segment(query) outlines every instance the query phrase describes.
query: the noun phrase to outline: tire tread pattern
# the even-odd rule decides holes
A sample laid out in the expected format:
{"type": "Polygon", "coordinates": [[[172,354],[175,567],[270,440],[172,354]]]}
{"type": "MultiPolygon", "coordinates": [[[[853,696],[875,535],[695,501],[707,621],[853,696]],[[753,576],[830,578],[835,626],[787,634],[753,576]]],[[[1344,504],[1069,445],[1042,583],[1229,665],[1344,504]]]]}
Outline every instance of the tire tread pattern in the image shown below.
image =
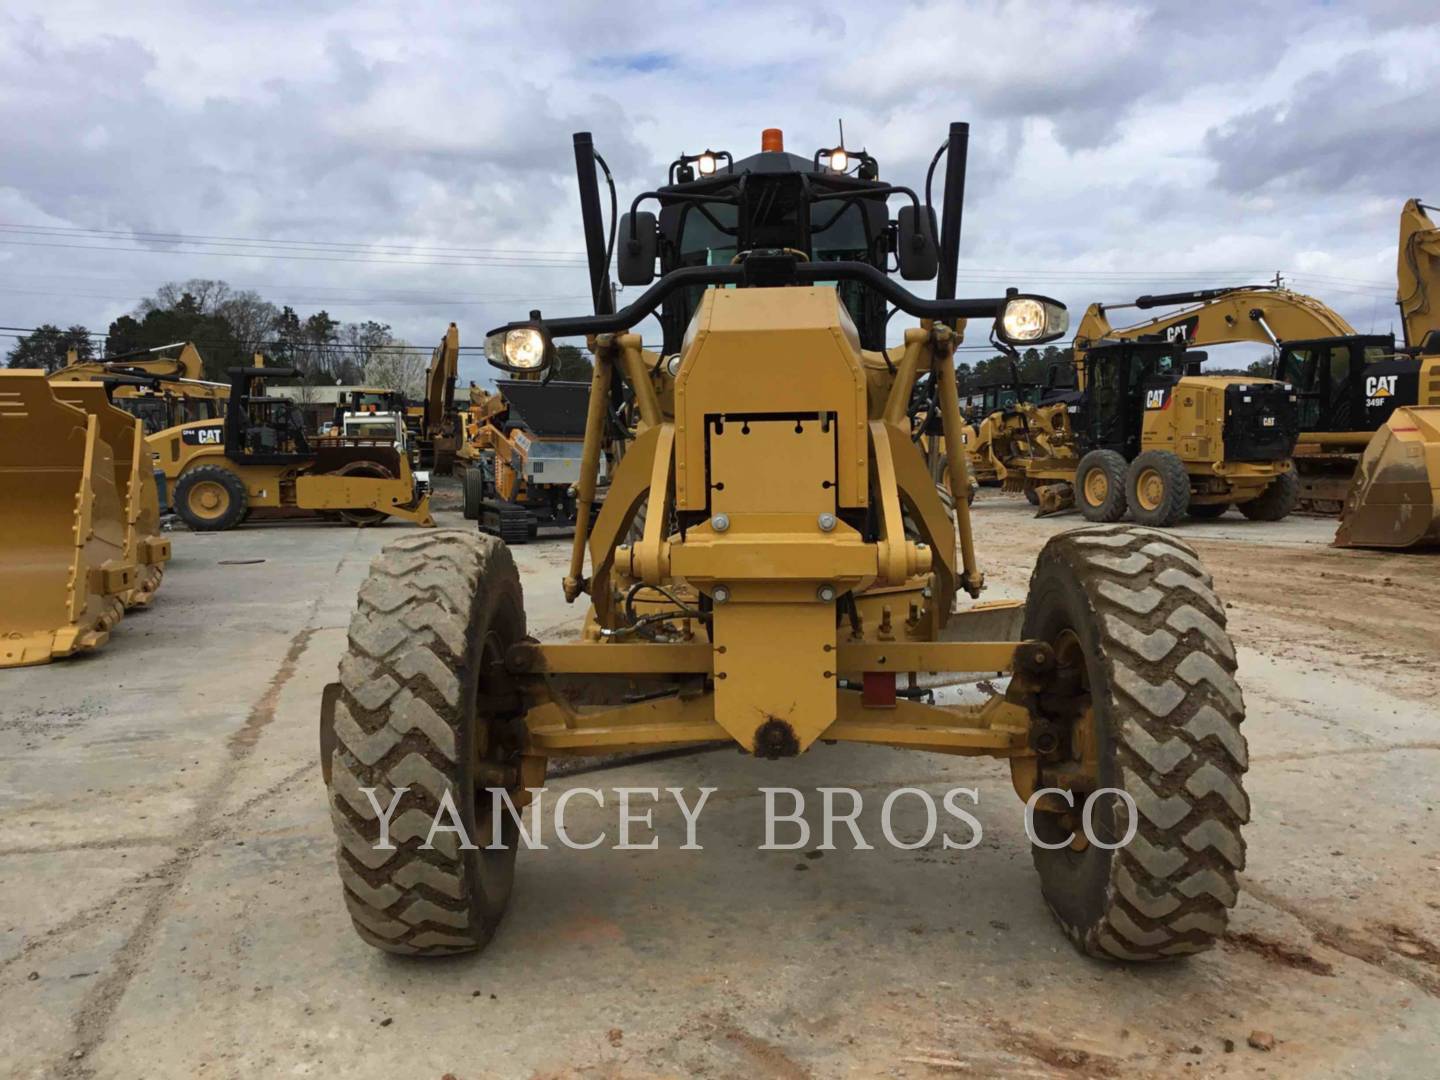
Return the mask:
{"type": "MultiPolygon", "coordinates": [[[[494,923],[481,917],[475,900],[474,862],[460,848],[454,833],[436,833],[432,850],[421,849],[445,791],[462,806],[458,784],[468,773],[461,758],[469,749],[461,681],[467,677],[469,635],[481,608],[503,599],[486,593],[513,589],[513,602],[521,603],[518,577],[509,551],[496,539],[472,531],[446,530],[405,537],[390,544],[373,560],[349,627],[348,649],[340,664],[341,693],[336,704],[329,798],[344,896],[357,932],[366,942],[391,953],[440,955],[480,949],[493,933],[494,923]],[[382,808],[389,806],[394,790],[407,788],[390,819],[391,850],[377,849],[380,821],[361,787],[373,787],[382,808]]],[[[482,846],[489,837],[471,837],[482,846]]]]}
{"type": "Polygon", "coordinates": [[[1138,832],[1130,845],[1114,852],[1103,916],[1091,927],[1071,926],[1056,912],[1069,937],[1089,955],[1119,960],[1162,960],[1206,950],[1222,935],[1238,893],[1237,875],[1245,865],[1245,843],[1240,828],[1249,820],[1249,804],[1242,785],[1248,757],[1242,726],[1244,707],[1224,610],[1193,550],[1170,534],[1124,524],[1077,530],[1052,539],[1040,559],[1064,558],[1081,580],[1096,617],[1101,656],[1114,694],[1116,772],[1139,809],[1138,832]]]}

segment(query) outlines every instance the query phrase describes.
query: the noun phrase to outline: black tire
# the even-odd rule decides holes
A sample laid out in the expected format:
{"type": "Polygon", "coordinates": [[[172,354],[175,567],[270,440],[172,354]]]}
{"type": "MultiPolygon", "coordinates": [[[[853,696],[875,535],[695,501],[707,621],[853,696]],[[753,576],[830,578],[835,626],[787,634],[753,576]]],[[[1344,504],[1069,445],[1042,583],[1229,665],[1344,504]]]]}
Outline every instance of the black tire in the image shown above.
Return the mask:
{"type": "Polygon", "coordinates": [[[497,540],[468,530],[447,530],[406,537],[383,548],[360,591],[328,723],[330,752],[327,785],[345,899],[360,938],[392,953],[439,955],[482,949],[493,934],[511,893],[516,849],[514,820],[505,813],[500,831],[508,846],[492,851],[487,780],[510,769],[505,783],[513,784],[518,761],[520,702],[493,674],[507,647],[525,637],[525,617],[520,579],[508,549],[497,540]],[[420,850],[448,791],[475,850],[464,850],[455,832],[436,832],[433,850],[420,850]],[[362,789],[372,786],[381,805],[388,808],[395,789],[407,788],[390,818],[391,850],[377,848],[380,820],[362,789]],[[481,757],[489,775],[479,774],[481,757]]]}
{"type": "Polygon", "coordinates": [[[1189,508],[1188,512],[1191,517],[1197,519],[1209,520],[1221,517],[1230,509],[1230,503],[1209,503],[1205,504],[1192,504],[1189,508]]]}
{"type": "Polygon", "coordinates": [[[248,494],[244,481],[233,471],[223,466],[203,465],[188,470],[182,474],[176,483],[173,498],[175,511],[192,531],[221,531],[235,527],[249,514],[248,494]],[[215,500],[213,507],[205,505],[210,498],[215,500]]]}
{"type": "MultiPolygon", "coordinates": [[[[1241,827],[1250,817],[1242,782],[1249,754],[1240,726],[1245,714],[1224,609],[1194,551],[1168,534],[1122,524],[1078,530],[1052,538],[1042,551],[1031,579],[1022,637],[1055,643],[1062,670],[1075,669],[1092,703],[1100,787],[1123,788],[1139,809],[1136,837],[1121,849],[1032,849],[1044,897],[1066,934],[1088,955],[1116,960],[1162,960],[1209,949],[1223,936],[1246,857],[1241,827]]],[[[1095,803],[1095,833],[1116,842],[1130,825],[1124,801],[1112,795],[1095,803]]],[[[1035,813],[1036,836],[1048,842],[1062,841],[1072,830],[1052,813],[1035,813]]],[[[1076,794],[1077,819],[1084,800],[1076,794]]]]}
{"type": "Polygon", "coordinates": [[[1133,519],[1143,525],[1166,527],[1179,522],[1189,512],[1190,480],[1183,463],[1173,452],[1162,450],[1143,451],[1128,467],[1125,486],[1129,510],[1133,519]]]}
{"type": "Polygon", "coordinates": [[[1024,495],[1028,503],[1032,506],[1038,506],[1040,502],[1037,485],[1027,479],[1024,483],[1024,495]]]}
{"type": "Polygon", "coordinates": [[[1252,500],[1238,504],[1240,511],[1249,519],[1259,521],[1279,521],[1288,516],[1295,508],[1299,500],[1300,483],[1297,473],[1292,469],[1273,480],[1260,496],[1252,500]]]}
{"type": "Polygon", "coordinates": [[[485,479],[483,471],[478,468],[472,467],[465,470],[463,482],[463,515],[466,520],[478,520],[481,512],[481,505],[485,497],[484,491],[485,479]]]}
{"type": "Polygon", "coordinates": [[[1127,508],[1127,463],[1122,455],[1112,450],[1091,450],[1080,459],[1073,484],[1075,501],[1086,520],[1099,523],[1111,523],[1123,519],[1127,508]]]}

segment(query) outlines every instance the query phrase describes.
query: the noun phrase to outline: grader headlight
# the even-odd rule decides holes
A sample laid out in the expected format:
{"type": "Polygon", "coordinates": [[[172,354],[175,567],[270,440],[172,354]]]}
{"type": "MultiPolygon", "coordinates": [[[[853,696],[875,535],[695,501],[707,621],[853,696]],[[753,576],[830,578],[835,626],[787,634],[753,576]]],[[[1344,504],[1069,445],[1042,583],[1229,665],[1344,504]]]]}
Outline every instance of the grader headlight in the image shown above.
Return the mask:
{"type": "Polygon", "coordinates": [[[550,344],[543,330],[536,325],[500,330],[486,337],[485,352],[487,361],[494,366],[514,372],[535,372],[547,366],[550,358],[550,344]]]}
{"type": "Polygon", "coordinates": [[[1068,329],[1068,313],[1063,304],[1045,297],[1031,296],[1012,296],[1006,302],[997,327],[998,336],[1012,344],[1033,344],[1048,341],[1060,336],[1068,329]]]}

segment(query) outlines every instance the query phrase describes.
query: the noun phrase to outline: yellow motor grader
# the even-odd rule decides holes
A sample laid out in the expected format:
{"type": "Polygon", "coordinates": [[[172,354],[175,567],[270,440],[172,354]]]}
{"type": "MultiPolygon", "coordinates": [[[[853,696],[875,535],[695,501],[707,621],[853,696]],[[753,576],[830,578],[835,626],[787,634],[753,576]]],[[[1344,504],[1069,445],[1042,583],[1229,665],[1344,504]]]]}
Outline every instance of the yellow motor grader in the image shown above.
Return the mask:
{"type": "Polygon", "coordinates": [[[0,518],[0,590],[6,598],[0,609],[0,667],[36,664],[102,646],[126,609],[149,607],[161,579],[171,544],[160,534],[157,486],[138,420],[109,403],[106,384],[91,382],[51,382],[43,371],[0,371],[0,502],[7,508],[0,518]]]}
{"type": "MultiPolygon", "coordinates": [[[[223,420],[199,420],[157,433],[148,440],[157,467],[165,474],[175,512],[195,531],[225,530],[242,523],[252,511],[310,511],[358,525],[373,524],[392,516],[424,526],[434,526],[429,507],[428,475],[412,471],[402,414],[391,413],[387,432],[380,436],[335,434],[318,436],[308,433],[296,403],[263,393],[264,380],[296,377],[292,368],[254,367],[232,369],[227,411],[223,420]]],[[[372,413],[350,418],[369,422],[372,413]]]]}
{"type": "Polygon", "coordinates": [[[338,679],[323,695],[319,736],[345,900],[359,936],[385,951],[429,956],[480,949],[492,938],[512,888],[518,827],[504,800],[522,805],[552,758],[732,740],[771,783],[799,753],[832,754],[832,769],[852,764],[827,744],[849,742],[1007,760],[1017,795],[1034,801],[1039,886],[1065,932],[1086,953],[1115,960],[1162,960],[1205,950],[1223,935],[1245,857],[1243,708],[1224,608],[1195,552],[1163,532],[1116,524],[1062,533],[1045,544],[1024,602],[975,603],[986,584],[969,513],[954,352],[968,320],[992,324],[995,338],[1026,346],[1064,333],[1064,307],[1037,295],[955,298],[968,125],[954,123],[935,160],[946,157],[941,214],[909,188],[884,182],[870,154],[836,147],[810,157],[786,153],[779,131],[766,131],[759,154],[682,156],[654,192],[659,214],[635,207],[618,222],[618,278],[640,294],[614,311],[593,144],[587,132],[574,137],[595,314],[557,319],[536,313],[488,335],[490,361],[512,371],[544,371],[558,338],[585,337],[595,357],[578,491],[581,506],[563,594],[584,604],[579,641],[544,645],[528,637],[520,576],[504,542],[468,529],[418,534],[386,546],[361,589],[338,679]],[[935,380],[953,493],[947,510],[911,434],[912,387],[923,372],[935,380]],[[911,690],[913,675],[935,672],[1004,672],[981,704],[929,705],[911,690]],[[589,524],[603,451],[617,432],[617,402],[633,403],[635,420],[599,515],[589,524]],[[660,350],[646,350],[637,327],[654,314],[663,327],[660,350]],[[916,320],[892,346],[885,325],[892,308],[916,320]],[[900,283],[936,277],[936,299],[920,299],[900,283]],[[1079,820],[1088,801],[1098,844],[1086,840],[1079,820]]]}

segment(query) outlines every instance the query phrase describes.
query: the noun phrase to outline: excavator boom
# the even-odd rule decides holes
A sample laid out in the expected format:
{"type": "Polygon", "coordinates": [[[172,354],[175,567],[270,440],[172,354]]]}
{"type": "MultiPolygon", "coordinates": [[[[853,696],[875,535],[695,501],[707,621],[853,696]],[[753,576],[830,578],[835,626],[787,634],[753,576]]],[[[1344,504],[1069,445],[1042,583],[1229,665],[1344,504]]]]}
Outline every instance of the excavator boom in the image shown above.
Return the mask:
{"type": "Polygon", "coordinates": [[[1402,209],[1397,262],[1397,303],[1400,309],[1407,348],[1440,354],[1440,340],[1427,345],[1429,335],[1440,335],[1440,296],[1435,295],[1440,286],[1440,232],[1426,211],[1438,209],[1425,205],[1418,199],[1410,199],[1402,209]]]}

